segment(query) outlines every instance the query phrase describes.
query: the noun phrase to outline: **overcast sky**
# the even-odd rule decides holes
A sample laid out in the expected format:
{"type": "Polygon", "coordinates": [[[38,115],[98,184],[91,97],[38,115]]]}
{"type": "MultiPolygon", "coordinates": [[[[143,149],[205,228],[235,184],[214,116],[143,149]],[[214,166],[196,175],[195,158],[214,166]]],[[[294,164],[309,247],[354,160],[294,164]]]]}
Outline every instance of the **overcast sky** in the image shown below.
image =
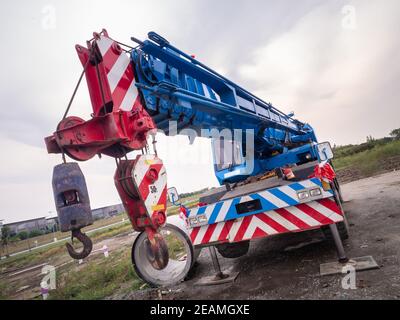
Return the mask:
{"type": "MultiPolygon", "coordinates": [[[[46,154],[43,138],[53,132],[64,111],[81,70],[81,66],[74,48],[74,44],[84,44],[93,32],[106,28],[111,36],[128,44],[131,36],[144,39],[148,31],[156,31],[182,50],[195,55],[198,59],[285,112],[294,111],[297,118],[310,123],[314,128],[320,141],[327,140],[337,144],[362,143],[368,135],[381,138],[400,125],[399,97],[400,53],[400,0],[350,1],[339,0],[265,1],[108,1],[9,1],[3,1],[0,14],[2,71],[0,77],[0,143],[2,154],[0,161],[0,218],[8,222],[55,213],[51,185],[52,167],[60,161],[60,156],[46,154]]],[[[177,186],[179,193],[217,185],[212,168],[209,141],[200,139],[190,146],[186,137],[159,138],[158,153],[166,164],[170,186],[177,186]]],[[[80,164],[87,180],[93,208],[120,202],[113,183],[115,160],[104,157],[80,164]]],[[[83,84],[70,113],[88,119],[91,109],[85,84],[83,84]]]]}

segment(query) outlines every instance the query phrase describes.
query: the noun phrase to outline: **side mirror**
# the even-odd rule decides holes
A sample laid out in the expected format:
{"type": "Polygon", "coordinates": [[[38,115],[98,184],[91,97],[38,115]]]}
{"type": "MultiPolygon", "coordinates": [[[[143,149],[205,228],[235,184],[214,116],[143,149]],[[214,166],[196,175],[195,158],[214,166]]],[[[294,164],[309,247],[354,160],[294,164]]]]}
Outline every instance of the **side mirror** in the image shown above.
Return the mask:
{"type": "Polygon", "coordinates": [[[320,162],[329,160],[333,158],[334,157],[333,152],[331,146],[329,142],[324,142],[316,145],[316,150],[317,148],[318,155],[320,162]]]}
{"type": "Polygon", "coordinates": [[[170,202],[174,205],[175,205],[175,204],[179,199],[179,195],[176,188],[174,187],[170,187],[172,188],[168,188],[167,191],[168,197],[170,202]]]}

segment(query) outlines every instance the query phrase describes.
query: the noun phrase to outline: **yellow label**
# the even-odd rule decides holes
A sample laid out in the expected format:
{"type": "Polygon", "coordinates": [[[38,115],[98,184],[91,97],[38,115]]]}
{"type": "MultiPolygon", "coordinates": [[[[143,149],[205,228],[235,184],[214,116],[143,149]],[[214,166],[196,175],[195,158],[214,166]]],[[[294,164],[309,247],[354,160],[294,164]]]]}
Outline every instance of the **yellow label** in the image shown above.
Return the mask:
{"type": "Polygon", "coordinates": [[[163,210],[165,209],[165,205],[163,204],[158,204],[160,205],[155,205],[151,207],[152,211],[158,211],[163,210]]]}
{"type": "Polygon", "coordinates": [[[146,159],[148,160],[145,160],[145,162],[147,165],[151,165],[155,163],[154,160],[150,159],[146,159]]]}

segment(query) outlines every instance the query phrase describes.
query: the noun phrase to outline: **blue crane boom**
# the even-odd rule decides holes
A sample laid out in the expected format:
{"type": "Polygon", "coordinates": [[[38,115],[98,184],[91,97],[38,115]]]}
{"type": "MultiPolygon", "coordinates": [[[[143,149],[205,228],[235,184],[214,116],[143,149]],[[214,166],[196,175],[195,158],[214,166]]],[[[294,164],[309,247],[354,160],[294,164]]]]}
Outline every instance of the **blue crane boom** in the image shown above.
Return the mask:
{"type": "MultiPolygon", "coordinates": [[[[215,129],[220,130],[227,129],[254,130],[254,165],[250,171],[246,170],[246,160],[242,159],[219,171],[215,163],[216,174],[220,183],[237,181],[277,167],[317,159],[309,143],[316,142],[316,137],[311,126],[293,118],[293,114],[287,115],[277,109],[270,103],[264,101],[170,44],[167,40],[151,31],[148,35],[149,39],[142,42],[132,38],[140,44],[136,49],[132,50],[131,57],[136,73],[136,85],[142,93],[145,103],[145,107],[152,117],[158,128],[168,135],[170,134],[170,121],[177,121],[177,130],[190,128],[200,134],[201,130],[215,129]]],[[[244,145],[240,145],[240,154],[244,153],[244,145]]],[[[187,134],[188,130],[183,130],[181,134],[187,134]]]]}

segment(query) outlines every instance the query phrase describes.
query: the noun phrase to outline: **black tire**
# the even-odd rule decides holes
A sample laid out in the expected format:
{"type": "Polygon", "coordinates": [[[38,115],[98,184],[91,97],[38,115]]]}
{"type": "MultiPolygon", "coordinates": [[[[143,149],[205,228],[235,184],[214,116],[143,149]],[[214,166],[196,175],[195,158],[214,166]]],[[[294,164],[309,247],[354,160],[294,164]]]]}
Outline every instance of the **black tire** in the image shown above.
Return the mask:
{"type": "Polygon", "coordinates": [[[344,202],[341,191],[340,185],[337,179],[338,178],[334,178],[333,184],[334,182],[335,189],[337,193],[338,198],[341,204],[342,203],[344,202]]]}
{"type": "Polygon", "coordinates": [[[248,252],[249,248],[250,241],[241,241],[243,242],[235,243],[225,243],[217,245],[216,246],[216,247],[218,251],[223,257],[228,258],[236,258],[240,257],[244,255],[248,252]]]}

